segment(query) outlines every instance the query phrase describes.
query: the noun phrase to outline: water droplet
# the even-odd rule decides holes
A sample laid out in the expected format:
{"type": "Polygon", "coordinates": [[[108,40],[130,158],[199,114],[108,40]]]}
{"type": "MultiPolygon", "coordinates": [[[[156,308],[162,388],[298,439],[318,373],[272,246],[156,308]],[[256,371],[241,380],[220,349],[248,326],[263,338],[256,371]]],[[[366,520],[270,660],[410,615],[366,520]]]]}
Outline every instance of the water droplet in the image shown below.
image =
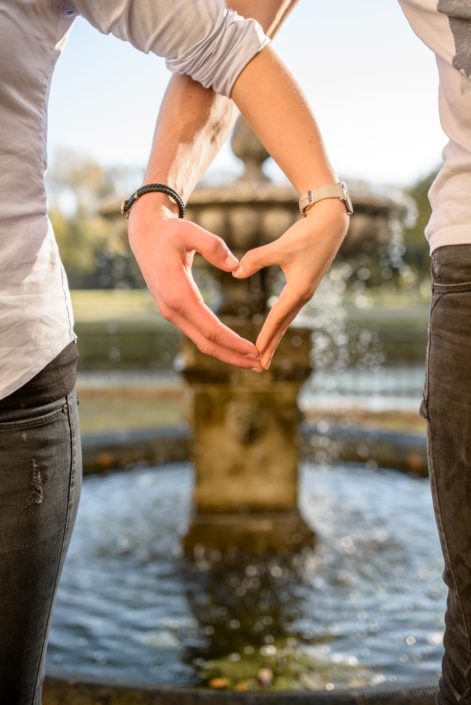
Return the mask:
{"type": "Polygon", "coordinates": [[[275,656],[277,653],[277,647],[271,644],[269,644],[262,647],[261,646],[260,653],[264,656],[275,656]]]}
{"type": "Polygon", "coordinates": [[[441,646],[443,642],[443,634],[440,632],[436,632],[431,634],[427,637],[427,641],[430,645],[437,646],[441,646]]]}

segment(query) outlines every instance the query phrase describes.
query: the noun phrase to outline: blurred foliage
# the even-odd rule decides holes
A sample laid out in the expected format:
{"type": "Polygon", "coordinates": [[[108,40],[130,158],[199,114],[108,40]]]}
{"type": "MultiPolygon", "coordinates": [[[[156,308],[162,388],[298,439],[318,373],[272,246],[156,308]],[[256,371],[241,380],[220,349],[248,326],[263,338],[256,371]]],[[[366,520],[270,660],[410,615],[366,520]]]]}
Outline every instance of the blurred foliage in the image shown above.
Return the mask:
{"type": "Polygon", "coordinates": [[[48,170],[47,181],[50,217],[71,288],[142,288],[144,284],[142,277],[128,246],[126,224],[118,218],[105,218],[102,213],[103,206],[117,206],[123,195],[131,189],[130,184],[140,183],[142,175],[127,167],[105,167],[82,155],[68,150],[61,150],[56,153],[52,167],[48,170]]]}
{"type": "Polygon", "coordinates": [[[348,290],[352,295],[357,294],[362,296],[366,291],[374,291],[376,296],[385,288],[394,291],[417,291],[422,288],[427,292],[430,278],[430,263],[429,244],[424,232],[431,215],[431,207],[428,197],[428,191],[437,174],[437,169],[419,180],[403,192],[414,202],[415,216],[406,220],[402,233],[402,241],[392,242],[373,252],[360,252],[347,260],[349,261],[342,265],[350,270],[346,278],[348,290]]]}
{"type": "MultiPolygon", "coordinates": [[[[145,283],[128,245],[126,221],[119,216],[118,205],[122,198],[130,193],[142,179],[141,170],[128,167],[106,167],[81,154],[66,150],[61,150],[56,153],[52,166],[47,173],[49,212],[71,288],[88,289],[145,288],[145,283]],[[108,213],[116,208],[116,217],[106,218],[103,214],[105,209],[108,213]]],[[[347,262],[351,272],[346,278],[348,289],[354,293],[390,286],[396,290],[418,287],[429,278],[430,259],[428,242],[423,233],[431,214],[428,192],[437,172],[435,171],[418,181],[405,192],[416,203],[417,217],[415,224],[404,227],[404,243],[391,243],[381,251],[361,252],[347,262]]]]}
{"type": "Polygon", "coordinates": [[[119,241],[115,238],[111,224],[99,216],[86,213],[80,206],[72,216],[66,216],[57,208],[50,208],[50,216],[60,249],[63,262],[70,278],[75,279],[86,278],[86,275],[96,273],[101,253],[112,252],[119,241]]]}
{"type": "Polygon", "coordinates": [[[404,234],[404,240],[406,247],[404,258],[405,262],[415,271],[420,279],[427,279],[430,275],[430,262],[429,245],[424,233],[425,228],[430,218],[432,210],[428,197],[428,192],[439,170],[434,170],[433,172],[418,181],[408,190],[408,194],[415,200],[417,208],[417,219],[414,226],[405,229],[404,234]]]}

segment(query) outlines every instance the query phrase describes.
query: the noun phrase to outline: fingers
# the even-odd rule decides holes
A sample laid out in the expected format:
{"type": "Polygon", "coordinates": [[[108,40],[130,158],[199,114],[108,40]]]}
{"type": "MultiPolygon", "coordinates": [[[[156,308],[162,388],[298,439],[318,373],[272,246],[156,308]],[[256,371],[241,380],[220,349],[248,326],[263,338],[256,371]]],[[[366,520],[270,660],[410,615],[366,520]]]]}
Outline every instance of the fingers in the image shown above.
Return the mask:
{"type": "Polygon", "coordinates": [[[243,367],[256,367],[261,369],[258,352],[253,342],[242,337],[221,322],[215,314],[206,306],[198,289],[191,275],[191,266],[194,252],[198,251],[210,262],[224,270],[233,271],[238,265],[238,261],[232,254],[222,239],[188,221],[178,221],[174,219],[165,224],[167,237],[158,238],[157,243],[146,238],[136,241],[137,245],[133,250],[147,285],[155,299],[164,318],[176,325],[191,338],[203,353],[214,356],[226,362],[243,367]]]}
{"type": "Polygon", "coordinates": [[[286,330],[297,314],[310,297],[307,295],[301,295],[297,287],[291,286],[287,284],[282,291],[277,301],[268,314],[256,342],[257,349],[260,353],[260,357],[262,365],[266,370],[269,367],[274,353],[286,330]]]}
{"type": "Polygon", "coordinates": [[[186,229],[184,236],[184,242],[186,247],[191,250],[195,250],[201,254],[206,260],[223,271],[232,271],[238,267],[239,261],[231,252],[224,240],[220,237],[192,223],[192,227],[186,229]]]}
{"type": "Polygon", "coordinates": [[[258,351],[254,343],[242,337],[222,322],[214,312],[205,304],[197,287],[191,275],[187,275],[183,284],[183,292],[185,303],[184,317],[194,324],[197,329],[211,342],[212,341],[219,345],[233,350],[242,354],[250,354],[258,356],[258,351]]]}
{"type": "Polygon", "coordinates": [[[255,354],[248,355],[237,352],[221,345],[215,341],[211,340],[204,336],[193,323],[183,316],[175,313],[172,322],[191,339],[202,353],[216,358],[226,363],[234,365],[242,368],[255,369],[261,372],[263,369],[258,358],[255,354]]]}
{"type": "Polygon", "coordinates": [[[249,277],[261,269],[265,267],[277,264],[281,264],[280,260],[281,248],[279,240],[273,242],[250,250],[241,258],[238,268],[232,271],[232,275],[237,278],[245,278],[249,277]]]}
{"type": "Polygon", "coordinates": [[[228,327],[206,306],[194,281],[183,267],[174,281],[178,278],[178,295],[171,298],[167,294],[160,306],[161,312],[164,317],[182,329],[197,345],[202,352],[219,358],[226,362],[246,367],[260,367],[258,360],[259,355],[254,343],[242,337],[228,327]],[[251,365],[247,364],[246,355],[251,355],[251,365]]]}

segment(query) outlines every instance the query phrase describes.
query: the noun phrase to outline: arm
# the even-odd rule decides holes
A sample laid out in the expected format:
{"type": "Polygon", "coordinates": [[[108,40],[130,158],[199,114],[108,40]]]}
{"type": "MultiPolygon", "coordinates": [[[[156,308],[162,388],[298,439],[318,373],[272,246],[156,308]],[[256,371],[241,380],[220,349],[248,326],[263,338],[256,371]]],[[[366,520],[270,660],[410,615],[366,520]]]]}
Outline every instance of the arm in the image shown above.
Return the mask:
{"type": "MultiPolygon", "coordinates": [[[[204,303],[191,275],[192,253],[196,250],[210,262],[225,271],[237,269],[238,261],[230,255],[229,250],[222,239],[187,221],[175,221],[174,216],[177,212],[172,200],[163,195],[154,194],[150,197],[142,198],[132,207],[129,219],[129,242],[148,286],[158,304],[162,315],[177,326],[195,342],[201,351],[235,365],[260,369],[257,348],[223,324],[204,303]],[[256,358],[246,358],[247,353],[256,358]]],[[[232,101],[205,88],[187,76],[175,75],[170,82],[163,101],[156,126],[144,183],[157,182],[166,183],[176,189],[186,201],[232,129],[237,114],[232,101]]],[[[250,12],[271,37],[276,31],[297,0],[259,0],[255,4],[250,0],[234,0],[227,5],[242,14],[250,12]]]]}
{"type": "MultiPolygon", "coordinates": [[[[209,163],[232,128],[235,116],[232,102],[225,97],[238,74],[267,40],[261,28],[273,33],[296,0],[233,0],[227,9],[223,0],[100,0],[65,0],[68,8],[81,15],[100,32],[113,35],[130,43],[141,51],[154,53],[165,58],[168,67],[177,74],[170,83],[157,124],[146,179],[163,181],[177,188],[186,200],[209,163]],[[243,20],[235,11],[240,9],[259,20],[262,26],[251,20],[243,20]],[[201,86],[213,87],[221,96],[201,86]]],[[[212,263],[230,272],[239,264],[221,238],[187,222],[175,226],[172,202],[153,193],[133,206],[129,223],[129,241],[147,284],[164,317],[176,324],[194,341],[201,351],[242,367],[260,367],[258,351],[253,343],[243,339],[224,325],[204,303],[191,274],[192,259],[196,249],[212,263]]]]}
{"type": "MultiPolygon", "coordinates": [[[[238,114],[233,101],[208,89],[187,76],[175,74],[170,82],[161,106],[154,134],[153,142],[145,177],[145,183],[162,179],[178,191],[186,202],[200,179],[231,132],[238,114]]],[[[226,5],[243,16],[257,19],[268,36],[273,37],[298,0],[259,0],[255,3],[251,0],[229,0],[226,5]]],[[[167,204],[171,207],[172,202],[168,199],[167,204]]]]}
{"type": "MultiPolygon", "coordinates": [[[[267,47],[251,61],[236,81],[232,93],[232,98],[267,150],[277,162],[299,192],[338,180],[328,160],[318,127],[302,94],[291,76],[271,49],[267,47]],[[280,106],[274,111],[271,106],[280,106]]],[[[271,265],[279,265],[286,276],[286,283],[277,301],[269,313],[256,342],[263,368],[268,368],[275,350],[286,329],[305,303],[310,300],[335,256],[347,232],[349,219],[342,201],[335,199],[320,201],[310,208],[306,217],[299,220],[283,235],[273,242],[247,252],[241,260],[239,268],[233,272],[233,276],[246,278],[262,268],[271,265]]]]}
{"type": "MultiPolygon", "coordinates": [[[[274,242],[246,253],[238,268],[230,264],[223,266],[222,259],[227,250],[222,240],[204,231],[198,233],[215,256],[211,258],[200,242],[194,239],[194,248],[214,264],[239,277],[247,277],[265,266],[279,264],[288,280],[277,302],[270,312],[256,341],[256,347],[260,354],[262,367],[268,368],[274,352],[286,329],[305,303],[311,298],[335,256],[348,229],[348,217],[341,201],[329,200],[317,204],[283,236],[274,242]]],[[[329,162],[317,125],[299,88],[271,49],[265,48],[247,65],[234,84],[232,98],[256,133],[299,192],[338,180],[329,162]],[[278,110],[271,109],[273,105],[282,107],[278,110]]],[[[163,180],[178,190],[186,199],[232,125],[226,98],[216,97],[181,76],[171,82],[158,122],[146,180],[163,180]],[[177,124],[171,116],[178,116],[177,124]]],[[[140,261],[144,262],[150,246],[139,257],[139,251],[146,232],[151,232],[150,213],[155,212],[157,201],[141,199],[133,208],[135,212],[130,219],[130,240],[133,250],[140,261]]],[[[237,344],[229,329],[221,330],[222,323],[207,318],[205,330],[206,346],[203,351],[219,356],[218,343],[224,347],[237,344]]],[[[181,325],[182,298],[178,297],[176,312],[171,305],[166,312],[169,319],[181,325]]],[[[175,224],[167,220],[163,211],[158,228],[165,239],[175,224]]],[[[172,300],[163,276],[156,287],[156,299],[160,293],[167,300],[172,300]]],[[[187,314],[193,322],[202,321],[201,310],[184,305],[187,314]]],[[[167,198],[160,202],[172,209],[167,198]]],[[[189,226],[180,225],[181,234],[189,226]]],[[[192,267],[188,258],[186,266],[192,267]]]]}

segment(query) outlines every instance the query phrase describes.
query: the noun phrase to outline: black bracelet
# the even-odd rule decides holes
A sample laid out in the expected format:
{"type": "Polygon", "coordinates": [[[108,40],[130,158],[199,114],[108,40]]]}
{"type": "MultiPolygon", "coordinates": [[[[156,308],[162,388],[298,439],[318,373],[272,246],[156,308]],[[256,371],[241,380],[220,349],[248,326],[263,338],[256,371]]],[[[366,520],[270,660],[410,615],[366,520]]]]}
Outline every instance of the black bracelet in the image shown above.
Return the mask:
{"type": "Polygon", "coordinates": [[[127,219],[129,216],[129,211],[134,202],[144,194],[152,192],[161,192],[166,194],[174,200],[178,206],[179,218],[184,218],[185,212],[185,205],[180,195],[173,189],[164,184],[157,183],[153,184],[147,184],[137,189],[126,201],[122,201],[121,206],[121,212],[127,219]]]}

